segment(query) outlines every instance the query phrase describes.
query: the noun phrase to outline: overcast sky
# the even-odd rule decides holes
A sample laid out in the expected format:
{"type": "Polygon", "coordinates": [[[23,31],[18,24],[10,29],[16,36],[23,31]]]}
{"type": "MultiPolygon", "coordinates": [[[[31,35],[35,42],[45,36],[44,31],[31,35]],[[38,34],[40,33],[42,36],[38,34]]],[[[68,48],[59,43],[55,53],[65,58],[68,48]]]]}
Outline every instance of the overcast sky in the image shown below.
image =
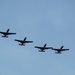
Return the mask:
{"type": "Polygon", "coordinates": [[[9,27],[10,31],[11,32],[15,32],[18,34],[9,36],[9,38],[4,38],[0,37],[0,75],[75,75],[75,59],[74,61],[75,55],[75,0],[0,0],[0,31],[6,31],[9,27]],[[55,54],[55,51],[49,50],[43,53],[38,52],[38,49],[35,49],[34,46],[44,46],[42,45],[47,44],[48,47],[60,48],[63,44],[64,46],[64,48],[68,48],[71,50],[63,52],[61,53],[63,54],[55,54]],[[30,40],[34,42],[30,44],[26,44],[26,46],[19,46],[17,41],[16,43],[14,40],[15,39],[24,39],[24,37],[27,37],[27,40],[30,40]]]}

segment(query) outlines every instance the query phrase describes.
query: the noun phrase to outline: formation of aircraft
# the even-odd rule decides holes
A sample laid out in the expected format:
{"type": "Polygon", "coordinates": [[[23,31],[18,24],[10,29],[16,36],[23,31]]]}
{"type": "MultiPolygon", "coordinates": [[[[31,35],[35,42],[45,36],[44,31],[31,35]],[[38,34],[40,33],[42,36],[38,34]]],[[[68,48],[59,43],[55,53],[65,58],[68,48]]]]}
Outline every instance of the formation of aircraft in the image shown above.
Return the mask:
{"type": "Polygon", "coordinates": [[[17,33],[11,33],[9,32],[10,28],[9,30],[8,28],[6,32],[2,32],[0,31],[1,34],[3,34],[2,38],[3,37],[9,38],[8,37],[8,35],[13,35],[17,33]]]}
{"type": "Polygon", "coordinates": [[[54,53],[61,54],[62,51],[66,51],[70,49],[63,49],[64,46],[60,46],[62,47],[58,49],[57,48],[53,48],[51,49],[57,51],[54,53]]]}
{"type": "Polygon", "coordinates": [[[29,41],[25,40],[28,38],[26,37],[25,36],[24,40],[19,40],[15,39],[14,41],[16,41],[22,43],[18,45],[25,46],[25,43],[33,43],[33,41],[29,41]]]}
{"type": "MultiPolygon", "coordinates": [[[[39,52],[45,52],[45,50],[52,49],[50,50],[55,50],[56,52],[54,53],[58,54],[61,54],[63,52],[61,51],[66,51],[70,49],[66,49],[62,48],[65,46],[62,46],[58,49],[59,48],[47,47],[47,43],[46,45],[45,43],[43,47],[37,46],[34,47],[40,49],[39,52]]],[[[25,40],[28,38],[26,37],[22,40],[15,39],[14,41],[20,42],[20,44],[18,45],[25,46],[26,43],[33,43],[33,41],[29,41],[25,40]]],[[[17,33],[13,33],[9,32],[10,28],[9,30],[8,28],[6,32],[1,32],[0,30],[0,32],[2,35],[2,37],[4,37],[8,38],[8,35],[13,35],[17,33]]]]}
{"type": "Polygon", "coordinates": [[[45,52],[46,49],[52,49],[52,47],[45,47],[48,45],[46,44],[42,47],[36,46],[34,47],[40,49],[39,52],[45,52]]]}

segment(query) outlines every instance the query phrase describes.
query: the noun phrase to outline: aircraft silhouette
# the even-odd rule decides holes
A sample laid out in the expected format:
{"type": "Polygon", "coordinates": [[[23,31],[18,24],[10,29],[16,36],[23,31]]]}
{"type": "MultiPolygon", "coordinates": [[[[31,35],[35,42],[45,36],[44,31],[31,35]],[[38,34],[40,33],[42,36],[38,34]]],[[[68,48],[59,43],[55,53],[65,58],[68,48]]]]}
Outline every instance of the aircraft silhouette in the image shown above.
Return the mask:
{"type": "Polygon", "coordinates": [[[63,49],[64,46],[60,46],[62,47],[58,49],[54,48],[51,49],[57,51],[55,53],[59,54],[63,53],[60,51],[66,51],[70,49],[63,49]]]}
{"type": "Polygon", "coordinates": [[[48,45],[46,44],[42,47],[36,46],[34,47],[40,49],[39,52],[45,52],[46,49],[52,49],[52,47],[45,47],[48,45]]]}
{"type": "Polygon", "coordinates": [[[0,31],[1,34],[3,34],[2,38],[3,37],[7,37],[8,39],[8,35],[13,35],[17,33],[11,33],[9,32],[10,28],[9,30],[8,28],[6,32],[2,32],[0,31]]]}
{"type": "Polygon", "coordinates": [[[14,41],[15,41],[22,43],[18,45],[25,46],[25,43],[33,43],[33,41],[26,41],[27,37],[25,37],[24,40],[19,40],[15,39],[14,41]]]}

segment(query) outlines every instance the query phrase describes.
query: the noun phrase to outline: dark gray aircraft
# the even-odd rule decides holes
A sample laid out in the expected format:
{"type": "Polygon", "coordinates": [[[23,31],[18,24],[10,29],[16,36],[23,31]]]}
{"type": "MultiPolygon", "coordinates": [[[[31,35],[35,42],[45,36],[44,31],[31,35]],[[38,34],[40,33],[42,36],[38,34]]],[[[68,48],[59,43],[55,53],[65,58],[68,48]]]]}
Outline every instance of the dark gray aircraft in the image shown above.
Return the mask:
{"type": "Polygon", "coordinates": [[[25,37],[24,40],[19,40],[15,39],[14,41],[15,41],[22,43],[18,45],[25,46],[25,43],[33,43],[33,41],[26,41],[27,37],[25,37]]]}
{"type": "Polygon", "coordinates": [[[7,37],[8,39],[8,35],[12,35],[17,33],[10,33],[8,28],[6,32],[2,32],[0,31],[1,34],[3,34],[2,38],[3,37],[7,37]]]}
{"type": "Polygon", "coordinates": [[[41,49],[38,51],[40,52],[45,52],[46,49],[52,49],[52,47],[45,47],[48,45],[46,44],[42,47],[35,46],[35,48],[41,49]]]}
{"type": "Polygon", "coordinates": [[[63,49],[64,46],[60,46],[62,47],[58,49],[54,48],[51,49],[57,51],[54,53],[61,54],[61,51],[66,51],[70,49],[63,49]]]}

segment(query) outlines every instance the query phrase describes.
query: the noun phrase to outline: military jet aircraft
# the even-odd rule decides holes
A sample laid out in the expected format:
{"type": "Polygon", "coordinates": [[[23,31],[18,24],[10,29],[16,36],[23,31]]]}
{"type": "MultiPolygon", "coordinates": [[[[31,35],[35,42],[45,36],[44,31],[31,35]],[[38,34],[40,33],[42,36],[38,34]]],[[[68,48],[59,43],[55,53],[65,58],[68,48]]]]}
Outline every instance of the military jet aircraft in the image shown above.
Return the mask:
{"type": "Polygon", "coordinates": [[[35,46],[35,48],[41,49],[38,51],[40,52],[45,52],[46,49],[52,49],[52,47],[45,47],[48,45],[46,44],[42,47],[35,46]]]}
{"type": "Polygon", "coordinates": [[[66,51],[70,49],[63,49],[64,46],[60,46],[62,47],[58,49],[54,48],[51,49],[57,51],[55,53],[59,54],[63,53],[60,51],[66,51]]]}
{"type": "Polygon", "coordinates": [[[8,39],[8,35],[12,35],[17,33],[11,33],[9,32],[10,28],[9,30],[8,28],[6,32],[2,32],[0,31],[1,34],[3,34],[2,38],[3,37],[7,37],[8,39]]]}
{"type": "Polygon", "coordinates": [[[33,43],[33,41],[26,41],[27,37],[25,37],[24,40],[19,40],[15,39],[14,41],[15,41],[22,43],[18,45],[25,46],[25,43],[33,43]]]}

